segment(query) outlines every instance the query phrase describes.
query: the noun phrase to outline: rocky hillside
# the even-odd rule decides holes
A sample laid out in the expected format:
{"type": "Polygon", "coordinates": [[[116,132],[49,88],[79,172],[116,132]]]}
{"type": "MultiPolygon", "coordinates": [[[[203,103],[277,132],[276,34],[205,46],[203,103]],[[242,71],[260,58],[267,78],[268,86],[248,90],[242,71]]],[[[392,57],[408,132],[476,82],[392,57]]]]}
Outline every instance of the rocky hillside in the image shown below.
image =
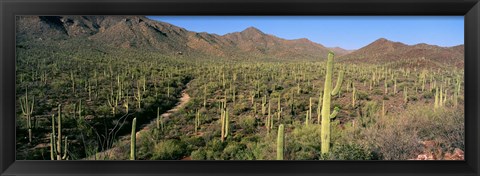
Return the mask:
{"type": "Polygon", "coordinates": [[[391,64],[395,66],[406,67],[432,67],[455,66],[459,68],[464,68],[464,45],[460,45],[452,47],[443,47],[425,44],[407,45],[400,42],[395,42],[382,38],[381,38],[368,45],[346,55],[339,57],[340,62],[353,63],[387,64],[391,64]]]}
{"type": "Polygon", "coordinates": [[[154,50],[168,54],[178,54],[195,55],[200,54],[219,57],[268,58],[274,58],[293,59],[302,58],[317,59],[322,56],[326,56],[329,49],[321,45],[306,39],[288,40],[264,33],[254,27],[250,27],[240,32],[230,33],[222,36],[214,34],[192,32],[180,27],[175,26],[167,23],[151,20],[145,17],[135,16],[31,16],[27,17],[17,17],[17,40],[22,41],[26,40],[30,41],[50,39],[57,40],[67,40],[79,38],[84,38],[98,45],[102,45],[125,48],[138,48],[154,50]]]}

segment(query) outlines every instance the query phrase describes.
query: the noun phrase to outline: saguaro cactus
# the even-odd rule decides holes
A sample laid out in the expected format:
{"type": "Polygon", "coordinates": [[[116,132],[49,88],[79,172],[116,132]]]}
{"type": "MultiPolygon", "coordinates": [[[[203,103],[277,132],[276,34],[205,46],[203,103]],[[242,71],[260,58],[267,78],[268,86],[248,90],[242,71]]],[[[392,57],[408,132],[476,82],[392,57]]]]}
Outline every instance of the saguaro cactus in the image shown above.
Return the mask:
{"type": "Polygon", "coordinates": [[[436,88],[435,97],[434,106],[434,110],[436,110],[439,106],[439,92],[438,88],[436,88]]]}
{"type": "Polygon", "coordinates": [[[228,109],[226,109],[225,112],[225,137],[227,137],[229,133],[229,125],[230,127],[229,123],[229,120],[228,109]]]}
{"type": "Polygon", "coordinates": [[[356,101],[356,89],[354,85],[352,83],[352,107],[355,107],[356,101]]]}
{"type": "Polygon", "coordinates": [[[312,97],[310,97],[309,100],[309,109],[308,113],[309,121],[312,117],[312,97]]]}
{"type": "Polygon", "coordinates": [[[113,90],[107,97],[107,102],[110,107],[111,107],[112,111],[112,116],[115,116],[116,112],[116,109],[118,104],[119,98],[119,94],[114,95],[113,90]]]}
{"type": "MultiPolygon", "coordinates": [[[[332,77],[333,73],[334,53],[330,51],[328,55],[327,65],[327,69],[324,88],[322,108],[322,112],[321,133],[321,154],[325,154],[329,152],[330,144],[330,122],[331,116],[335,116],[337,112],[330,114],[331,98],[332,95],[336,95],[339,91],[342,83],[343,77],[343,71],[340,71],[338,79],[335,87],[332,92],[332,77]]],[[[334,111],[338,111],[337,108],[334,111]]]]}
{"type": "Polygon", "coordinates": [[[160,114],[160,107],[157,107],[157,112],[156,125],[158,130],[160,130],[160,128],[163,132],[164,128],[163,118],[160,114]]]}
{"type": "Polygon", "coordinates": [[[195,133],[199,132],[198,131],[198,129],[200,125],[200,114],[198,110],[196,110],[195,123],[195,133]]]}
{"type": "Polygon", "coordinates": [[[26,118],[29,137],[29,142],[33,141],[32,140],[32,121],[31,116],[33,112],[35,100],[34,96],[33,99],[30,103],[28,97],[28,89],[26,89],[25,92],[25,98],[20,100],[20,102],[22,113],[26,118]]]}
{"type": "Polygon", "coordinates": [[[284,156],[284,125],[282,124],[280,124],[278,129],[277,140],[277,160],[283,160],[284,156]]]}
{"type": "Polygon", "coordinates": [[[395,95],[397,92],[396,88],[397,86],[397,80],[395,76],[394,81],[394,87],[393,94],[395,95]]]}
{"type": "Polygon", "coordinates": [[[137,89],[136,94],[134,91],[134,97],[137,101],[137,108],[140,109],[141,109],[141,104],[143,96],[139,85],[139,81],[137,81],[137,89]]]}
{"type": "Polygon", "coordinates": [[[56,139],[55,136],[56,135],[55,128],[55,115],[52,115],[52,124],[51,129],[52,127],[52,132],[50,136],[50,154],[51,160],[55,160],[55,154],[57,156],[56,160],[63,160],[68,159],[67,157],[68,139],[69,138],[65,137],[64,145],[64,152],[62,157],[61,144],[62,139],[61,126],[61,105],[59,105],[58,108],[58,115],[57,124],[58,122],[57,129],[57,133],[58,135],[56,139]]]}
{"type": "Polygon", "coordinates": [[[221,112],[221,123],[222,127],[221,136],[221,141],[223,142],[228,135],[229,129],[229,121],[228,110],[225,108],[223,108],[221,112]]]}
{"type": "Polygon", "coordinates": [[[278,115],[277,120],[280,121],[282,111],[281,104],[281,98],[279,94],[277,108],[278,115]]]}
{"type": "Polygon", "coordinates": [[[134,118],[132,124],[131,137],[130,154],[130,160],[135,160],[136,156],[136,118],[134,118]]]}
{"type": "Polygon", "coordinates": [[[58,133],[57,133],[58,135],[56,143],[57,141],[57,160],[61,160],[61,141],[62,137],[61,124],[62,124],[61,119],[62,121],[61,114],[61,104],[59,104],[58,107],[58,117],[57,121],[58,133]]]}
{"type": "Polygon", "coordinates": [[[384,95],[387,95],[388,93],[388,84],[386,78],[384,81],[384,95]]]}
{"type": "Polygon", "coordinates": [[[322,102],[322,96],[323,96],[322,92],[320,92],[318,100],[317,113],[317,123],[320,124],[321,110],[321,103],[319,102],[322,102]]]}

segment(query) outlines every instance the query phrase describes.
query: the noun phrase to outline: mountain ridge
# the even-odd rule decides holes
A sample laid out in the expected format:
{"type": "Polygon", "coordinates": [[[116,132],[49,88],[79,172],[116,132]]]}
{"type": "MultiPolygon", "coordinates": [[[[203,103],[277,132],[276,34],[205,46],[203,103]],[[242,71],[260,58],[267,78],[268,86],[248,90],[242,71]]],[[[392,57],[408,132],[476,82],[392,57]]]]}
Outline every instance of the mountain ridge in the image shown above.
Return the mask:
{"type": "Polygon", "coordinates": [[[412,45],[408,45],[400,42],[391,41],[384,38],[380,38],[369,44],[348,54],[338,57],[339,61],[343,63],[360,63],[383,64],[387,64],[400,66],[417,67],[438,67],[438,63],[445,66],[452,65],[459,68],[464,68],[464,44],[450,47],[444,47],[422,43],[412,45]],[[416,62],[414,63],[407,63],[409,62],[416,62]]]}
{"type": "Polygon", "coordinates": [[[335,52],[339,62],[348,63],[359,63],[386,64],[398,62],[407,62],[411,60],[418,60],[428,67],[438,63],[463,67],[463,60],[464,46],[443,47],[422,43],[411,45],[392,41],[385,38],[380,38],[357,50],[348,50],[338,47],[328,47],[305,38],[288,40],[264,32],[252,26],[238,32],[233,32],[221,35],[204,32],[195,32],[164,22],[154,20],[141,16],[17,16],[17,40],[42,40],[51,38],[53,40],[68,40],[74,38],[83,38],[98,45],[110,46],[116,48],[137,48],[146,49],[172,55],[181,54],[196,56],[196,55],[220,57],[227,57],[255,59],[260,58],[271,58],[289,60],[295,59],[324,60],[329,51],[335,52]]]}
{"type": "Polygon", "coordinates": [[[306,40],[287,40],[263,32],[256,28],[251,27],[239,32],[235,32],[223,35],[212,34],[204,32],[193,32],[177,26],[168,23],[152,20],[145,17],[133,16],[58,16],[36,17],[28,16],[30,17],[17,17],[17,30],[20,35],[16,38],[21,40],[42,38],[43,39],[53,35],[55,39],[67,39],[83,37],[98,44],[124,48],[141,48],[155,50],[165,53],[172,54],[176,53],[212,55],[219,57],[242,57],[246,58],[279,57],[288,59],[303,58],[317,58],[320,56],[326,56],[329,50],[322,45],[306,40]]]}

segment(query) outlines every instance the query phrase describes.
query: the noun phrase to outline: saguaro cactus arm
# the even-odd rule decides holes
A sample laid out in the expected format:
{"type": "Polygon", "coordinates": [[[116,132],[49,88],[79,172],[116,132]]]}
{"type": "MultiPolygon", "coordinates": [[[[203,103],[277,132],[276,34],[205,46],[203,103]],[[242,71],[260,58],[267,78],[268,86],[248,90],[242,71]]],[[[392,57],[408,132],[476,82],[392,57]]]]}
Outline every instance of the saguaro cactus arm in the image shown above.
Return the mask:
{"type": "Polygon", "coordinates": [[[337,80],[337,81],[336,85],[334,89],[331,93],[332,96],[336,95],[339,91],[340,91],[341,87],[343,81],[344,71],[340,71],[339,76],[337,80]]]}
{"type": "Polygon", "coordinates": [[[331,115],[330,113],[330,119],[332,119],[336,117],[340,109],[341,108],[335,107],[333,112],[332,113],[331,115]]]}
{"type": "Polygon", "coordinates": [[[65,144],[64,149],[64,154],[62,158],[62,160],[63,160],[67,159],[67,155],[68,141],[68,137],[65,137],[64,146],[65,144]]]}

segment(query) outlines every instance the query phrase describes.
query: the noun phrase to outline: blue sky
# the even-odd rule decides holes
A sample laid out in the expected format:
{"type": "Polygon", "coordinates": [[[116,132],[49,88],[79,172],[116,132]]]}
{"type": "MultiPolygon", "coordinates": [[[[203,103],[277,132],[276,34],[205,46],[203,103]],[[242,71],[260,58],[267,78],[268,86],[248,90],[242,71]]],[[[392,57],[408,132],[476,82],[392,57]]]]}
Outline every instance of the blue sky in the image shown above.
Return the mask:
{"type": "Polygon", "coordinates": [[[228,33],[241,31],[248,27],[252,26],[259,29],[265,33],[270,34],[286,39],[290,39],[307,38],[312,41],[328,47],[333,47],[337,46],[347,49],[358,49],[382,37],[407,44],[427,43],[442,46],[454,46],[464,43],[464,16],[148,16],[148,18],[169,23],[196,32],[204,32],[213,33],[221,35],[228,33]]]}

